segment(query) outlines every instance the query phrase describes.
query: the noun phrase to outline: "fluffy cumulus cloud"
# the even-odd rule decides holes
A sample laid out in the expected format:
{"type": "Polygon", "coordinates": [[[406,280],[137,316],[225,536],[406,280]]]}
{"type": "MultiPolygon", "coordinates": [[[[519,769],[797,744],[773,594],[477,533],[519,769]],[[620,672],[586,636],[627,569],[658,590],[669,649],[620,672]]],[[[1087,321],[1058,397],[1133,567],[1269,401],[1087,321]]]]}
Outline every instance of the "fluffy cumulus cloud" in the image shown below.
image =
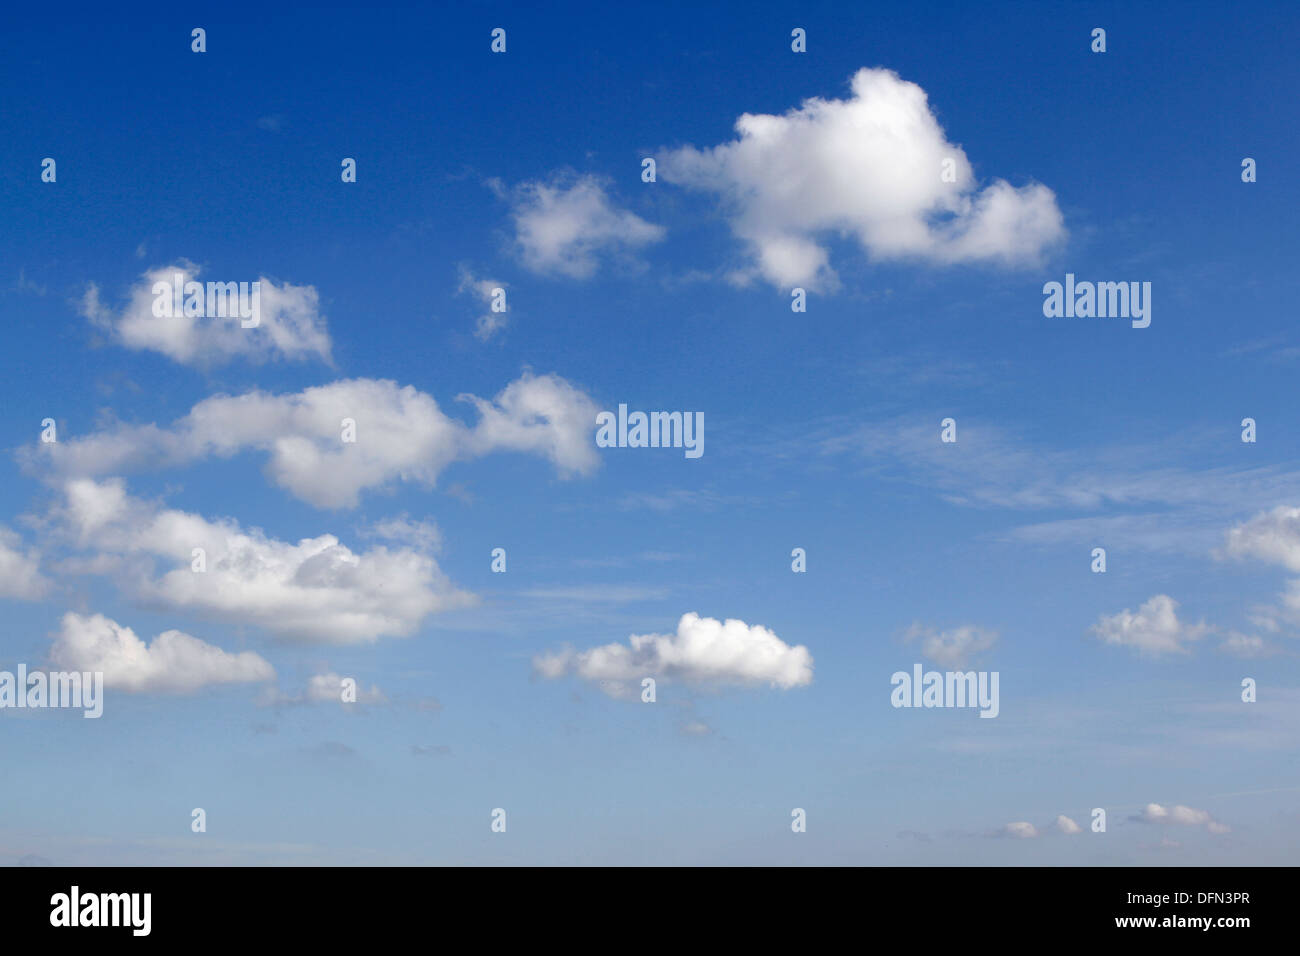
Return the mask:
{"type": "Polygon", "coordinates": [[[1133,819],[1140,822],[1159,824],[1169,824],[1187,826],[1205,826],[1210,833],[1228,833],[1231,827],[1214,820],[1208,811],[1195,809],[1182,805],[1166,806],[1151,802],[1133,819]]]}
{"type": "Polygon", "coordinates": [[[274,670],[266,660],[251,651],[231,653],[177,630],[170,630],[158,635],[148,645],[130,629],[102,615],[83,616],[75,613],[66,613],[50,651],[51,664],[56,670],[104,673],[104,686],[127,692],[189,693],[213,685],[267,681],[274,677],[274,670]]]}
{"type": "Polygon", "coordinates": [[[1070,817],[1063,815],[1058,815],[1055,822],[1055,825],[1058,831],[1066,835],[1074,835],[1082,832],[1082,828],[1070,817]]]}
{"type": "Polygon", "coordinates": [[[624,256],[641,247],[661,240],[665,234],[663,228],[613,204],[599,180],[588,175],[569,181],[561,177],[549,182],[524,183],[516,190],[513,214],[517,244],[525,267],[540,274],[556,274],[578,279],[589,278],[596,272],[601,260],[610,256],[624,256]]]}
{"type": "Polygon", "coordinates": [[[408,636],[428,614],[471,604],[472,596],[453,587],[430,556],[412,549],[378,546],[358,554],[328,534],[291,543],[270,538],[257,529],[245,530],[232,520],[210,521],[196,514],[161,507],[128,495],[121,480],[74,479],[65,486],[66,499],[55,515],[60,531],[89,555],[66,562],[69,569],[113,575],[128,592],[149,603],[259,627],[285,638],[323,644],[370,643],[383,636],[408,636]],[[195,549],[201,549],[202,570],[196,570],[195,549]]]}
{"type": "Polygon", "coordinates": [[[942,631],[915,623],[903,637],[907,643],[919,641],[922,655],[941,667],[963,667],[981,652],[990,649],[996,642],[998,636],[996,632],[972,626],[964,626],[942,631]]]}
{"type": "Polygon", "coordinates": [[[1006,824],[998,833],[999,835],[1017,839],[1034,839],[1041,835],[1039,829],[1031,823],[1022,821],[1006,824]]]}
{"type": "Polygon", "coordinates": [[[587,395],[559,376],[526,376],[511,383],[490,401],[466,394],[458,395],[458,400],[472,404],[480,417],[478,424],[464,434],[462,444],[466,457],[476,457],[503,450],[533,454],[546,458],[564,475],[588,472],[597,464],[594,442],[595,405],[587,395]]]}
{"type": "Polygon", "coordinates": [[[766,684],[774,688],[787,689],[809,685],[813,676],[813,659],[806,646],[789,646],[769,629],[734,619],[720,621],[689,612],[681,617],[675,634],[631,635],[627,644],[613,643],[581,651],[568,649],[534,657],[534,667],[541,676],[553,679],[572,673],[585,680],[599,683],[610,696],[620,696],[647,677],[713,686],[766,684]]]}
{"type": "MultiPolygon", "coordinates": [[[[1260,514],[1228,531],[1225,550],[1228,555],[1239,558],[1252,558],[1278,565],[1292,572],[1300,572],[1300,507],[1280,506],[1260,514]]],[[[1254,619],[1257,624],[1272,632],[1278,632],[1285,626],[1300,625],[1300,579],[1291,579],[1280,594],[1278,605],[1256,608],[1254,619]]],[[[1246,657],[1259,656],[1276,651],[1260,638],[1232,633],[1224,643],[1224,649],[1246,657]]]]}
{"type": "Polygon", "coordinates": [[[36,550],[25,546],[18,535],[10,529],[0,526],[0,598],[28,600],[38,599],[49,593],[51,582],[40,572],[41,556],[36,550]]]}
{"type": "Polygon", "coordinates": [[[1227,552],[1234,557],[1251,557],[1281,565],[1292,571],[1300,573],[1300,507],[1279,506],[1229,530],[1226,545],[1227,552]]]}
{"type": "Polygon", "coordinates": [[[97,285],[89,285],[82,302],[82,314],[126,348],[158,352],[181,364],[214,367],[240,357],[257,361],[272,359],[298,360],[313,358],[331,362],[331,341],[324,316],[320,315],[318,294],[315,287],[278,284],[264,277],[243,279],[249,286],[245,304],[252,306],[251,281],[258,281],[256,325],[245,329],[238,307],[239,295],[227,296],[229,282],[238,284],[234,278],[222,279],[209,307],[210,280],[203,283],[202,315],[156,314],[155,303],[171,297],[171,288],[199,281],[200,268],[187,261],[147,271],[130,291],[127,303],[119,312],[103,305],[97,285]]]}
{"type": "Polygon", "coordinates": [[[464,394],[458,398],[474,406],[482,419],[475,428],[448,417],[430,395],[388,380],[352,379],[278,396],[255,390],[238,396],[217,395],[197,403],[186,416],[166,427],[119,425],[82,438],[38,445],[26,452],[27,465],[35,472],[66,477],[108,475],[149,468],[180,466],[209,457],[228,457],[250,448],[266,453],[269,480],[316,507],[335,509],[356,506],[361,492],[404,480],[432,486],[443,469],[452,462],[505,449],[542,455],[566,475],[590,471],[598,464],[594,443],[595,406],[588,396],[559,377],[524,374],[491,401],[464,394]],[[344,419],[352,421],[352,441],[344,441],[344,419]]]}
{"type": "Polygon", "coordinates": [[[1114,615],[1102,616],[1092,631],[1104,643],[1130,648],[1145,656],[1158,656],[1174,653],[1187,653],[1189,643],[1202,637],[1209,629],[1204,624],[1190,625],[1180,621],[1177,615],[1178,603],[1168,596],[1162,594],[1154,596],[1140,606],[1137,612],[1126,609],[1114,615]]]}
{"type": "Polygon", "coordinates": [[[782,115],[744,114],[734,124],[738,139],[708,149],[687,146],[667,153],[659,164],[660,175],[668,182],[715,194],[730,218],[732,230],[751,249],[752,271],[779,287],[832,288],[837,282],[823,238],[830,236],[854,236],[868,254],[881,259],[908,258],[942,264],[985,261],[1006,265],[1036,264],[1044,250],[1064,236],[1063,219],[1053,192],[1039,183],[1015,187],[1000,178],[980,188],[964,150],[948,141],[921,88],[886,69],[861,69],[852,77],[848,99],[811,98],[782,115]],[[953,182],[945,182],[942,173],[948,160],[953,182]]]}
{"type": "MultiPolygon", "coordinates": [[[[1192,643],[1211,634],[1219,638],[1218,650],[1223,653],[1246,659],[1266,657],[1278,653],[1280,649],[1258,637],[1204,622],[1189,624],[1180,620],[1177,613],[1178,603],[1167,595],[1155,595],[1134,612],[1127,609],[1114,615],[1103,615],[1091,631],[1105,643],[1129,647],[1144,656],[1154,657],[1189,652],[1192,643]]],[[[1262,612],[1267,619],[1270,610],[1264,608],[1262,612]]]]}

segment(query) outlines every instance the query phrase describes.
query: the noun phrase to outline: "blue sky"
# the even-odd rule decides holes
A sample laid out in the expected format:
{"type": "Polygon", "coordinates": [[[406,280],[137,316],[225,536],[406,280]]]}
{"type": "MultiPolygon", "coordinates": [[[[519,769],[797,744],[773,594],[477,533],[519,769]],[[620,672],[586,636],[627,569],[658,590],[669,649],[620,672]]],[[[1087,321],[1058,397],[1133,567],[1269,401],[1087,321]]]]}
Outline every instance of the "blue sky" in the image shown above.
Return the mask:
{"type": "Polygon", "coordinates": [[[1290,864],[1300,837],[1297,775],[1300,492],[1293,170],[1296,14],[1285,5],[1002,4],[992,9],[911,3],[668,8],[270,10],[238,4],[149,12],[23,11],[0,39],[0,313],[5,321],[0,670],[98,660],[108,680],[103,713],[1,710],[0,862],[36,857],[57,863],[1290,864]],[[179,267],[205,281],[262,281],[265,327],[250,331],[225,318],[150,320],[150,282],[179,267]],[[891,707],[890,675],[913,667],[999,672],[1001,713],[891,707]],[[1065,278],[1151,283],[1152,322],[1043,316],[1043,285],[1065,278]],[[702,411],[705,450],[595,447],[595,410],[702,411]],[[740,622],[719,666],[720,636],[684,615],[740,622]],[[649,652],[620,675],[631,635],[658,635],[649,652]],[[653,705],[626,689],[643,674],[658,681],[653,705]],[[339,703],[338,678],[356,679],[363,702],[339,703]],[[184,555],[202,543],[212,565],[198,576],[184,555]],[[357,442],[339,443],[340,413],[357,420],[357,442]],[[941,183],[940,159],[958,157],[959,182],[941,183]],[[1090,571],[1092,548],[1107,549],[1107,573],[1090,571]],[[807,810],[807,833],[791,832],[791,809],[807,810]]]}

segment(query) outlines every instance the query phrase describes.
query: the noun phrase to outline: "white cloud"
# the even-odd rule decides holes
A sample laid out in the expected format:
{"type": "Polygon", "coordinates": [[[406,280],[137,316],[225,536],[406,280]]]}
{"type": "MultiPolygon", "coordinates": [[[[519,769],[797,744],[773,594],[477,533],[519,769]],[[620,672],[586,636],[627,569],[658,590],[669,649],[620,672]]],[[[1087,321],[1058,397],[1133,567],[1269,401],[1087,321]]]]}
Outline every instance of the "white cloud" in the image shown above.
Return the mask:
{"type": "Polygon", "coordinates": [[[587,395],[560,377],[525,375],[507,386],[491,402],[468,394],[457,395],[458,400],[472,403],[480,417],[479,423],[465,435],[466,455],[479,456],[500,450],[531,453],[545,457],[563,474],[584,473],[594,468],[598,460],[594,443],[594,425],[597,408],[587,395]]]}
{"type": "Polygon", "coordinates": [[[517,241],[525,266],[536,273],[562,275],[579,279],[589,278],[596,272],[601,258],[628,252],[663,239],[664,229],[612,204],[600,182],[592,176],[582,176],[571,182],[558,178],[549,183],[537,182],[524,183],[518,188],[513,213],[517,241]]]}
{"type": "Polygon", "coordinates": [[[458,293],[470,292],[479,300],[484,310],[479,316],[476,323],[475,336],[482,341],[486,341],[507,325],[507,312],[492,311],[497,290],[506,290],[506,284],[498,280],[489,278],[476,278],[468,268],[461,266],[459,273],[458,293]]]}
{"type": "MultiPolygon", "coordinates": [[[[800,425],[798,433],[781,434],[761,451],[781,457],[856,454],[873,474],[932,487],[945,501],[967,507],[1014,509],[1112,510],[1121,522],[1143,521],[1143,535],[1174,524],[1174,534],[1185,539],[1188,529],[1207,545],[1222,536],[1223,522],[1235,518],[1241,509],[1294,500],[1300,469],[1277,466],[1205,466],[1215,449],[1206,432],[1176,432],[1157,442],[1055,449],[982,421],[962,420],[959,444],[944,444],[933,439],[939,420],[947,413],[937,409],[849,427],[838,417],[800,425]]],[[[1094,541],[1096,533],[1131,530],[1093,523],[1071,540],[1094,541]]],[[[1126,534],[1126,547],[1134,540],[1126,534]]]]}
{"type": "Polygon", "coordinates": [[[1204,826],[1212,833],[1225,833],[1230,831],[1230,827],[1214,820],[1208,811],[1194,809],[1183,805],[1165,806],[1155,803],[1148,803],[1142,812],[1133,818],[1141,822],[1193,826],[1204,826]]]}
{"type": "Polygon", "coordinates": [[[1253,557],[1281,565],[1292,571],[1300,572],[1300,507],[1279,506],[1261,514],[1229,530],[1227,537],[1227,552],[1234,557],[1253,557]]]}
{"type": "Polygon", "coordinates": [[[538,655],[533,658],[534,668],[539,675],[546,679],[557,679],[563,677],[571,668],[573,661],[573,654],[567,651],[538,655]]]}
{"type": "Polygon", "coordinates": [[[352,379],[278,396],[255,391],[236,396],[218,395],[205,399],[169,427],[119,425],[88,436],[35,445],[24,454],[31,471],[67,476],[96,476],[148,468],[175,467],[213,456],[229,457],[245,449],[258,449],[269,456],[266,470],[271,481],[319,508],[355,507],[361,491],[409,481],[431,486],[448,464],[504,449],[546,456],[564,475],[587,472],[599,464],[594,445],[595,406],[589,397],[558,376],[524,374],[490,401],[465,394],[458,398],[474,405],[482,420],[472,429],[444,414],[432,396],[388,380],[352,379]],[[342,420],[355,421],[355,442],[342,442],[342,420]]]}
{"type": "Polygon", "coordinates": [[[999,835],[1020,839],[1032,839],[1040,836],[1039,829],[1030,823],[1021,821],[1006,824],[999,833],[999,835]]]}
{"type": "MultiPolygon", "coordinates": [[[[1291,571],[1300,571],[1300,507],[1278,506],[1228,530],[1225,550],[1228,555],[1239,558],[1251,557],[1282,566],[1291,571]]],[[[1280,596],[1280,605],[1256,608],[1253,620],[1256,624],[1273,633],[1280,631],[1284,624],[1293,626],[1300,622],[1300,579],[1289,580],[1280,596]]],[[[1221,649],[1244,657],[1261,656],[1274,650],[1258,638],[1233,633],[1224,642],[1221,649]]]]}
{"type": "Polygon", "coordinates": [[[177,630],[169,630],[159,635],[148,645],[131,630],[100,614],[84,616],[69,612],[62,617],[61,629],[52,646],[50,656],[53,667],[60,670],[104,673],[104,686],[128,692],[189,693],[211,685],[267,681],[274,677],[274,670],[266,660],[251,651],[231,653],[177,630]]]}
{"type": "Polygon", "coordinates": [[[789,646],[768,629],[731,618],[723,622],[689,612],[681,617],[675,634],[631,635],[627,644],[612,643],[582,651],[566,650],[534,657],[535,671],[551,680],[572,672],[584,680],[599,682],[610,696],[625,696],[629,688],[649,676],[657,680],[674,679],[700,685],[764,684],[787,690],[812,683],[814,661],[806,646],[789,646]]]}
{"type": "Polygon", "coordinates": [[[941,667],[958,668],[965,666],[975,655],[990,648],[996,643],[998,636],[997,632],[973,626],[963,626],[945,631],[924,627],[918,623],[913,625],[904,637],[905,643],[921,640],[921,652],[924,657],[941,667]]]}
{"type": "MultiPolygon", "coordinates": [[[[82,314],[97,326],[109,332],[116,342],[130,349],[156,351],[181,364],[208,366],[223,364],[239,357],[259,361],[269,359],[299,360],[315,357],[329,364],[332,346],[325,318],[320,314],[318,293],[313,286],[278,285],[266,277],[259,277],[258,325],[244,329],[240,316],[220,317],[155,316],[154,311],[154,283],[163,281],[174,286],[179,273],[182,284],[196,281],[201,269],[186,260],[173,265],[149,270],[130,291],[128,304],[118,314],[101,304],[98,287],[91,283],[82,300],[82,314]]],[[[220,281],[238,281],[231,276],[220,281]]]]}
{"type": "Polygon", "coordinates": [[[1082,829],[1074,820],[1064,815],[1058,815],[1054,824],[1060,832],[1067,835],[1074,835],[1080,833],[1082,829]]]}
{"type": "Polygon", "coordinates": [[[942,264],[985,260],[1008,265],[1037,263],[1044,249],[1064,236],[1063,220],[1052,190],[1036,183],[1016,188],[999,179],[980,189],[963,149],[948,142],[920,87],[886,69],[861,69],[850,79],[851,97],[841,100],[809,99],[783,115],[743,114],[735,123],[738,139],[710,148],[682,147],[663,156],[658,169],[665,180],[718,195],[735,234],[750,246],[755,272],[779,287],[833,288],[837,281],[822,236],[853,235],[868,254],[883,259],[913,258],[942,264]],[[955,182],[942,182],[943,161],[952,159],[955,182]]]}
{"type": "Polygon", "coordinates": [[[1074,835],[1082,832],[1082,828],[1072,819],[1064,815],[1058,815],[1050,825],[1040,827],[1025,821],[1020,821],[1009,823],[991,833],[990,836],[1018,839],[1035,839],[1050,835],[1054,832],[1066,835],[1074,835]]]}
{"type": "Polygon", "coordinates": [[[438,553],[442,547],[442,534],[436,523],[430,521],[411,519],[406,513],[396,517],[382,520],[361,531],[363,537],[390,541],[409,545],[419,551],[430,554],[438,553]]]}
{"type": "Polygon", "coordinates": [[[1146,656],[1157,656],[1170,653],[1184,653],[1188,651],[1187,643],[1197,640],[1209,630],[1204,624],[1189,625],[1179,622],[1176,611],[1179,604],[1168,596],[1162,594],[1154,596],[1142,605],[1136,613],[1126,609],[1114,615],[1102,616],[1092,630],[1100,640],[1108,644],[1129,647],[1146,656]]]}
{"type": "Polygon", "coordinates": [[[349,644],[372,642],[383,636],[408,636],[428,614],[472,604],[474,597],[453,587],[430,556],[407,548],[391,549],[381,546],[356,554],[329,533],[292,544],[267,537],[258,529],[243,530],[234,520],[211,521],[191,513],[168,509],[128,496],[121,480],[77,479],[66,483],[66,505],[57,513],[65,533],[93,556],[84,566],[87,571],[114,574],[139,600],[259,627],[279,636],[312,643],[349,644]],[[193,571],[194,548],[203,548],[206,571],[193,571]],[[169,568],[158,575],[155,564],[169,568]]]}
{"type": "Polygon", "coordinates": [[[35,549],[24,548],[20,537],[10,529],[0,526],[0,598],[34,600],[44,596],[50,590],[50,581],[40,572],[41,556],[35,549]]]}

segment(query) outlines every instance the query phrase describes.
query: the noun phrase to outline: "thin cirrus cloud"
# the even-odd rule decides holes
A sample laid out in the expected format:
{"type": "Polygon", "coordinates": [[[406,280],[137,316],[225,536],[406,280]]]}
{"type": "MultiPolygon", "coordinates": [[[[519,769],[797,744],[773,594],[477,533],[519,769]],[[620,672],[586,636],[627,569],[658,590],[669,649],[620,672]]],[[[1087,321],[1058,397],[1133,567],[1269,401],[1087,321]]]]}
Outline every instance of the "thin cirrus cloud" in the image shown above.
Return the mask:
{"type": "Polygon", "coordinates": [[[1272,503],[1293,493],[1300,470],[1278,466],[1250,467],[1205,465],[1214,448],[1202,435],[1180,435],[1165,444],[1131,442],[1107,446],[1069,449],[1040,446],[1009,430],[982,422],[961,422],[960,441],[949,446],[936,440],[941,413],[845,427],[840,423],[829,423],[826,436],[796,438],[795,451],[827,456],[853,453],[869,463],[873,474],[929,486],[950,502],[965,506],[1028,510],[1057,508],[1091,510],[1114,506],[1131,507],[1152,504],[1206,513],[1217,522],[1226,510],[1262,501],[1272,503]],[[1199,460],[1187,453],[1194,448],[1199,460]]]}
{"type": "Polygon", "coordinates": [[[471,605],[473,596],[452,586],[431,557],[409,548],[376,547],[357,554],[329,533],[291,543],[270,538],[258,529],[244,530],[233,520],[214,521],[128,496],[123,480],[74,479],[65,485],[66,501],[55,513],[57,526],[71,546],[84,552],[63,561],[64,570],[112,576],[122,590],[142,602],[261,628],[274,635],[299,642],[338,645],[371,643],[384,636],[409,636],[428,614],[471,605]],[[203,570],[195,570],[195,548],[202,549],[203,570]]]}
{"type": "Polygon", "coordinates": [[[1064,221],[1053,192],[1039,183],[1016,187],[999,178],[980,189],[964,150],[949,142],[929,106],[925,90],[889,70],[863,68],[851,78],[848,99],[810,98],[782,115],[744,113],[734,124],[738,139],[706,149],[688,145],[665,153],[658,167],[664,181],[716,195],[735,235],[747,244],[753,263],[734,277],[743,284],[756,274],[776,286],[833,289],[838,283],[823,236],[853,235],[868,254],[879,259],[910,259],[939,264],[986,261],[1009,266],[1038,264],[1045,250],[1065,237],[1064,221]],[[952,182],[943,181],[944,163],[951,160],[952,182]]]}
{"type": "Polygon", "coordinates": [[[132,693],[191,693],[212,685],[262,682],[274,678],[274,670],[266,660],[251,651],[231,653],[178,630],[170,630],[158,635],[148,645],[130,629],[100,614],[85,616],[70,612],[63,616],[60,629],[50,649],[50,660],[54,667],[64,670],[103,673],[105,687],[132,693]]]}
{"type": "Polygon", "coordinates": [[[1178,434],[1165,442],[1147,443],[1127,442],[1097,447],[1072,449],[1036,446],[1010,430],[978,421],[962,421],[959,444],[943,444],[934,438],[942,415],[937,412],[859,426],[828,419],[799,435],[785,435],[763,447],[766,454],[809,460],[855,455],[872,476],[927,487],[946,502],[963,507],[1017,511],[1061,510],[1069,515],[1013,528],[1000,535],[1007,540],[1047,546],[1067,542],[1092,546],[1099,540],[1122,541],[1125,548],[1203,556],[1223,541],[1223,525],[1262,508],[1293,500],[1300,471],[1288,465],[1213,464],[1214,438],[1209,433],[1178,434]]]}
{"type": "Polygon", "coordinates": [[[564,476],[589,472],[598,464],[593,435],[596,407],[587,395],[558,376],[524,374],[489,401],[468,394],[457,397],[476,408],[481,420],[472,428],[447,416],[430,395],[388,380],[351,379],[278,396],[255,390],[238,396],[218,395],[203,400],[171,425],[120,425],[80,438],[39,445],[24,452],[24,463],[35,473],[60,477],[90,477],[189,464],[210,457],[228,457],[250,448],[268,453],[267,475],[272,482],[319,509],[355,508],[361,492],[408,480],[430,487],[448,464],[502,450],[541,455],[551,461],[564,476]],[[355,442],[343,442],[341,424],[345,418],[355,422],[355,442]]]}
{"type": "Polygon", "coordinates": [[[517,249],[525,267],[538,274],[563,276],[575,279],[590,279],[605,260],[622,259],[625,263],[639,248],[663,240],[665,229],[613,204],[599,178],[587,175],[578,177],[555,176],[549,182],[535,181],[521,184],[514,192],[512,215],[517,249]]]}
{"type": "Polygon", "coordinates": [[[627,644],[612,643],[582,651],[569,649],[538,655],[533,660],[535,671],[544,678],[557,679],[572,673],[585,681],[597,682],[609,696],[627,696],[632,687],[645,678],[680,681],[697,686],[766,685],[784,690],[809,685],[813,677],[813,657],[804,645],[790,646],[768,628],[734,619],[720,621],[689,612],[681,617],[674,634],[631,635],[627,644]]]}
{"type": "Polygon", "coordinates": [[[98,285],[90,283],[82,299],[81,312],[95,326],[107,332],[116,343],[133,350],[159,352],[181,365],[218,366],[239,358],[252,361],[317,359],[331,364],[332,344],[325,317],[320,313],[319,296],[315,287],[276,283],[259,276],[259,303],[257,326],[245,328],[239,315],[219,316],[154,315],[155,283],[175,283],[179,275],[183,284],[196,281],[201,269],[185,259],[173,265],[149,270],[130,291],[127,304],[118,312],[102,304],[98,285]]]}

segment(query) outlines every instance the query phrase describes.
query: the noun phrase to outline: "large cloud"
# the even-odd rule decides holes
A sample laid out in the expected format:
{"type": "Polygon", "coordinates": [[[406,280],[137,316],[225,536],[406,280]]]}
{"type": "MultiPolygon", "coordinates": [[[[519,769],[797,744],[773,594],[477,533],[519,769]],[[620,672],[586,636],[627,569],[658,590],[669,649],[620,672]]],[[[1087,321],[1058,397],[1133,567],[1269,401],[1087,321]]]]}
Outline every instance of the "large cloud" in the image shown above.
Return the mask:
{"type": "Polygon", "coordinates": [[[614,207],[599,181],[590,175],[570,181],[559,177],[551,182],[532,182],[523,184],[517,189],[513,213],[517,243],[525,266],[537,273],[562,275],[582,280],[596,273],[601,258],[611,255],[626,255],[630,250],[662,240],[664,228],[647,222],[632,212],[614,207]]]}
{"type": "Polygon", "coordinates": [[[837,280],[821,237],[838,234],[855,236],[865,251],[881,259],[909,258],[939,263],[989,261],[1007,265],[1036,263],[1044,249],[1064,236],[1063,221],[1052,190],[1036,183],[1017,188],[999,179],[980,189],[964,151],[947,140],[920,87],[885,69],[860,69],[851,79],[851,97],[843,100],[808,99],[783,115],[744,114],[735,123],[738,139],[707,149],[688,146],[669,152],[658,165],[664,180],[716,194],[730,217],[733,232],[750,246],[755,271],[777,286],[833,287],[837,280]],[[943,182],[944,160],[952,160],[953,182],[943,182]]]}
{"type": "Polygon", "coordinates": [[[430,556],[408,548],[377,547],[357,554],[329,533],[292,544],[266,537],[259,529],[243,530],[234,520],[210,521],[198,515],[165,508],[128,496],[121,480],[74,479],[65,485],[66,502],[57,515],[64,533],[91,554],[84,560],[67,562],[70,569],[113,574],[138,600],[258,627],[287,638],[316,643],[345,644],[372,642],[385,635],[408,636],[428,614],[471,604],[472,596],[453,587],[430,556]],[[203,548],[205,571],[194,571],[195,548],[203,548]],[[170,569],[157,573],[158,563],[170,569]]]}
{"type": "Polygon", "coordinates": [[[595,406],[588,396],[559,377],[525,374],[490,401],[467,395],[458,398],[474,405],[482,419],[473,429],[445,415],[431,396],[388,380],[352,379],[278,396],[256,391],[237,396],[219,395],[205,399],[172,425],[117,426],[83,438],[36,445],[24,453],[31,469],[63,476],[111,475],[133,470],[181,465],[212,456],[230,456],[248,448],[268,453],[267,473],[273,482],[319,508],[355,507],[361,491],[405,480],[431,486],[448,463],[505,449],[546,456],[564,474],[587,472],[598,464],[594,443],[595,406]],[[343,441],[343,419],[355,422],[355,441],[343,441]]]}
{"type": "Polygon", "coordinates": [[[265,681],[274,678],[274,670],[268,662],[255,653],[248,651],[232,654],[180,631],[170,630],[159,635],[148,645],[131,630],[102,615],[85,616],[67,612],[50,652],[51,663],[56,669],[86,672],[103,672],[105,686],[129,692],[155,692],[188,693],[210,685],[265,681]]]}
{"type": "MultiPolygon", "coordinates": [[[[129,349],[156,351],[181,364],[209,366],[224,364],[239,356],[253,360],[318,358],[328,363],[331,359],[331,341],[324,316],[320,314],[318,293],[313,286],[278,285],[265,277],[258,277],[260,306],[256,326],[245,328],[238,314],[230,317],[154,315],[154,286],[158,281],[174,284],[178,274],[183,284],[198,280],[199,268],[186,260],[176,264],[151,270],[130,290],[128,304],[118,313],[102,305],[97,285],[90,284],[82,301],[82,314],[129,349]]],[[[252,283],[251,276],[241,280],[252,283]]]]}
{"type": "Polygon", "coordinates": [[[572,673],[587,681],[598,682],[613,696],[619,696],[643,678],[674,679],[697,685],[764,684],[783,689],[804,686],[812,682],[814,661],[806,646],[789,646],[770,630],[732,618],[723,622],[688,612],[680,620],[675,634],[631,635],[627,644],[612,643],[582,651],[566,650],[534,657],[534,667],[543,677],[556,678],[572,673]]]}

